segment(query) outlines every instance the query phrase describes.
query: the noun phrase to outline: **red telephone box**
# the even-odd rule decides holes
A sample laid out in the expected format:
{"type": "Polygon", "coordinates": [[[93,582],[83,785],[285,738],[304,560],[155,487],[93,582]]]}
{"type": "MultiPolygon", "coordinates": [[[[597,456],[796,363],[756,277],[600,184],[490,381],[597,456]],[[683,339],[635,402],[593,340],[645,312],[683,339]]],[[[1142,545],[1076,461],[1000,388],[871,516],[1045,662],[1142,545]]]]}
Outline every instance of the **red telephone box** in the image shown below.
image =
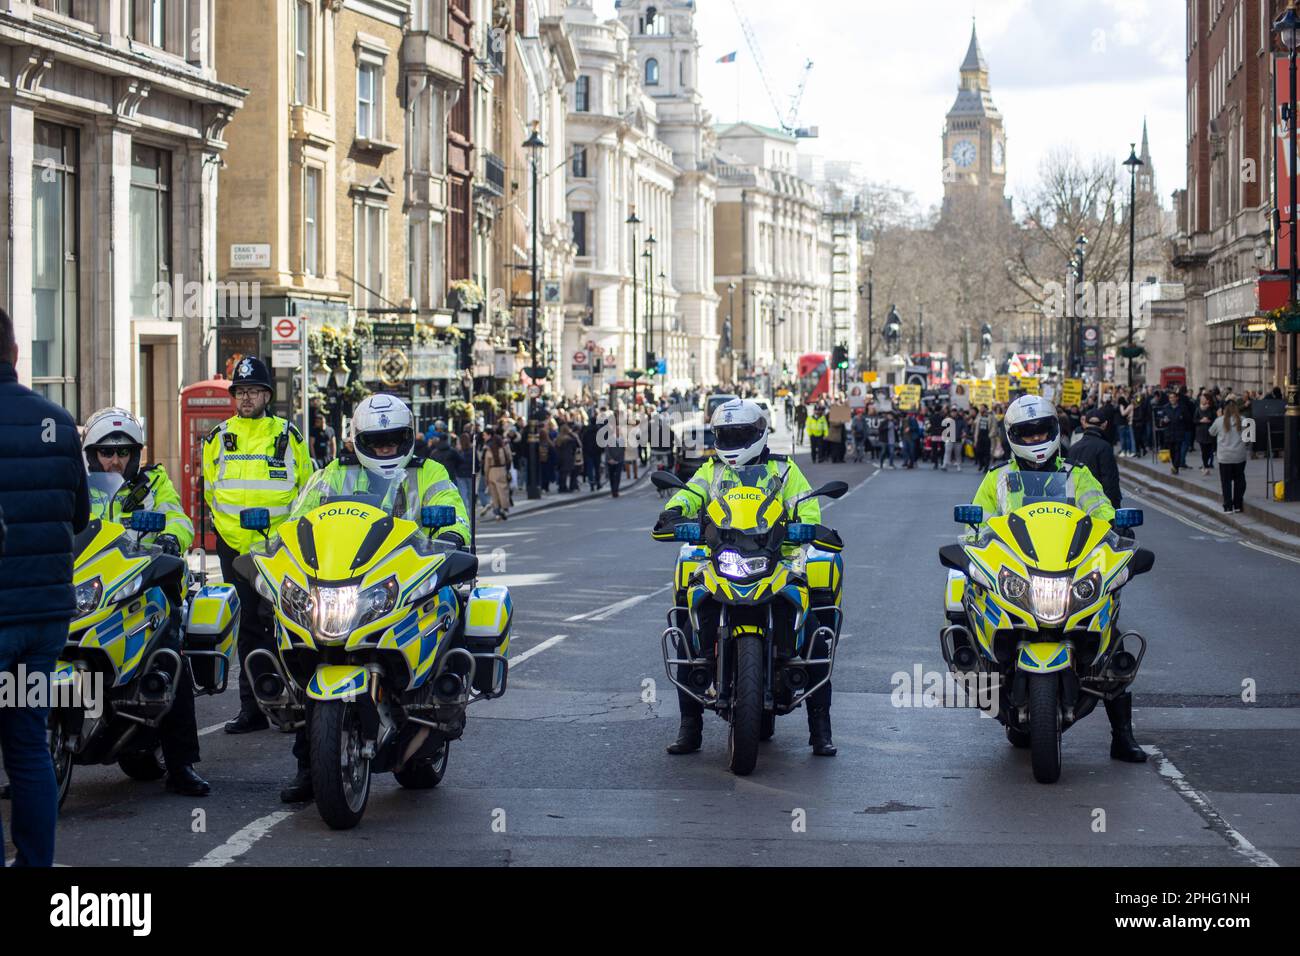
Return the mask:
{"type": "Polygon", "coordinates": [[[1167,389],[1171,387],[1177,388],[1186,385],[1186,372],[1185,367],[1179,366],[1172,366],[1170,367],[1163,367],[1160,372],[1160,389],[1167,389]]]}
{"type": "Polygon", "coordinates": [[[229,391],[229,382],[224,379],[215,379],[193,384],[181,390],[181,413],[183,477],[179,491],[186,512],[193,522],[196,530],[195,545],[212,552],[216,549],[216,535],[201,493],[203,442],[213,428],[236,414],[235,402],[229,391]]]}

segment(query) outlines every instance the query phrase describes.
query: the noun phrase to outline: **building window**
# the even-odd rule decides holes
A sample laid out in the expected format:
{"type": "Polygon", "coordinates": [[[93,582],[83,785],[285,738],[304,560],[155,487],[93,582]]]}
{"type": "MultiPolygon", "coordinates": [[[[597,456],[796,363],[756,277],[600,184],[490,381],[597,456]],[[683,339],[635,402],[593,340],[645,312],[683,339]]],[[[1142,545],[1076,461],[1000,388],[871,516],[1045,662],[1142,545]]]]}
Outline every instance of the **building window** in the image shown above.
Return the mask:
{"type": "Polygon", "coordinates": [[[137,144],[132,147],[131,187],[130,191],[131,289],[132,315],[139,316],[167,316],[171,298],[165,291],[170,281],[171,199],[171,154],[165,151],[137,144]]]}
{"type": "Polygon", "coordinates": [[[580,210],[572,210],[571,215],[572,235],[576,248],[576,256],[581,257],[587,256],[587,212],[580,210]]]}
{"type": "Polygon", "coordinates": [[[575,112],[590,112],[590,77],[587,75],[581,75],[577,77],[575,85],[575,112]]]}
{"type": "Polygon", "coordinates": [[[380,140],[382,133],[380,92],[382,80],[382,69],[377,63],[363,60],[358,66],[357,77],[357,125],[356,138],[367,140],[380,140]]]}
{"type": "Polygon", "coordinates": [[[86,6],[83,0],[36,0],[37,7],[71,18],[83,18],[88,11],[79,8],[86,6]]]}
{"type": "Polygon", "coordinates": [[[35,124],[32,215],[32,255],[33,329],[31,347],[33,388],[78,417],[77,386],[79,326],[78,319],[78,189],[77,184],[78,134],[75,129],[39,122],[35,124]]]}
{"type": "Polygon", "coordinates": [[[313,7],[310,0],[297,0],[295,7],[294,52],[294,102],[298,104],[309,104],[311,100],[311,34],[313,7]]]}
{"type": "Polygon", "coordinates": [[[167,21],[166,0],[131,0],[130,6],[131,18],[131,35],[134,40],[159,48],[165,47],[167,21]]]}
{"type": "Polygon", "coordinates": [[[356,281],[355,304],[361,308],[379,308],[387,304],[386,289],[386,255],[387,251],[386,230],[387,206],[371,201],[357,202],[354,208],[354,274],[356,281]]]}
{"type": "Polygon", "coordinates": [[[645,84],[648,86],[654,86],[659,84],[659,65],[658,60],[654,58],[649,58],[645,64],[645,84]]]}
{"type": "Polygon", "coordinates": [[[303,232],[303,272],[310,276],[320,276],[319,251],[320,247],[321,177],[321,169],[309,167],[305,170],[303,207],[304,211],[303,232]]]}
{"type": "Polygon", "coordinates": [[[588,176],[587,155],[587,150],[585,146],[575,146],[572,159],[572,176],[579,178],[585,178],[588,176]]]}

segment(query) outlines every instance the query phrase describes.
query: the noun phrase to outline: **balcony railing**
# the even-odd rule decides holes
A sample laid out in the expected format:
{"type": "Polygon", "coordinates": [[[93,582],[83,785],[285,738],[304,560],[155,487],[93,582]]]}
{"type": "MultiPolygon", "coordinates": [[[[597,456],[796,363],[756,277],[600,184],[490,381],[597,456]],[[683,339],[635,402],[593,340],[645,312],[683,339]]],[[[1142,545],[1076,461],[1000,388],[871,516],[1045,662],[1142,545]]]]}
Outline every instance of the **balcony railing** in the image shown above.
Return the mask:
{"type": "Polygon", "coordinates": [[[483,177],[478,184],[484,192],[500,197],[504,195],[505,189],[505,163],[495,154],[486,151],[483,155],[483,177]]]}

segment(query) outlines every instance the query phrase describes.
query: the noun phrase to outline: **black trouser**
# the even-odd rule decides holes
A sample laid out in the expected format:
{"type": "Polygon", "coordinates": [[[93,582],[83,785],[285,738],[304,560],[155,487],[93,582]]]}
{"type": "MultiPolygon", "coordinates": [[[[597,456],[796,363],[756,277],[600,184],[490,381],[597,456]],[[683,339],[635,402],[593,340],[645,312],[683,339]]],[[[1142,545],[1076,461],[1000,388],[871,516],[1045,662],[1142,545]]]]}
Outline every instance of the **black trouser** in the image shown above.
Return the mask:
{"type": "Polygon", "coordinates": [[[1244,496],[1246,488],[1246,462],[1228,463],[1220,462],[1218,466],[1221,482],[1224,510],[1233,509],[1241,510],[1244,505],[1244,496]]]}
{"type": "Polygon", "coordinates": [[[618,496],[624,468],[623,463],[613,464],[612,463],[607,465],[610,486],[612,495],[618,496]]]}
{"type": "Polygon", "coordinates": [[[240,555],[218,537],[217,551],[224,582],[234,585],[240,601],[240,625],[237,650],[240,666],[240,672],[238,682],[241,713],[259,713],[249,680],[245,660],[248,654],[255,649],[265,649],[274,653],[273,631],[262,611],[262,599],[252,584],[237,573],[233,567],[233,561],[240,555]]]}
{"type": "Polygon", "coordinates": [[[1200,447],[1202,459],[1202,467],[1207,469],[1212,467],[1214,463],[1214,458],[1217,446],[1217,440],[1211,439],[1207,441],[1200,442],[1200,447]]]}
{"type": "MultiPolygon", "coordinates": [[[[195,695],[190,669],[182,656],[182,662],[175,682],[173,704],[159,723],[157,732],[167,767],[172,768],[199,762],[200,756],[195,710],[195,695]]],[[[181,649],[180,629],[181,625],[179,606],[173,609],[169,626],[170,636],[161,644],[179,653],[181,649]]]]}

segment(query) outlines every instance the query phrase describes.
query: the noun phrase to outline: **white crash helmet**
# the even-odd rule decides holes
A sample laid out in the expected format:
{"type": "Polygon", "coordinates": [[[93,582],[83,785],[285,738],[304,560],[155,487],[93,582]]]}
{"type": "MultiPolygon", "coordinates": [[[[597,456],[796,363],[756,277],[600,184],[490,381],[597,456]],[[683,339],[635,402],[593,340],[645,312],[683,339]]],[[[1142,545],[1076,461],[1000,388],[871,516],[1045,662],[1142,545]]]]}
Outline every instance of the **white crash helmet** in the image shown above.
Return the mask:
{"type": "Polygon", "coordinates": [[[714,412],[711,422],[715,443],[715,455],[726,464],[734,466],[749,464],[757,460],[767,448],[769,424],[766,414],[756,401],[746,399],[732,399],[719,406],[714,412]]]}
{"type": "Polygon", "coordinates": [[[93,449],[103,447],[129,447],[134,450],[125,472],[130,478],[139,466],[139,457],[144,445],[144,434],[142,425],[132,413],[120,407],[107,407],[92,414],[86,423],[83,438],[83,453],[89,469],[93,472],[101,471],[93,449]]]}
{"type": "Polygon", "coordinates": [[[403,399],[387,394],[374,394],[366,398],[356,406],[351,423],[351,435],[355,455],[364,468],[389,480],[400,474],[413,456],[414,446],[413,415],[403,399]],[[396,455],[381,458],[374,452],[374,446],[384,444],[397,444],[396,455]]]}
{"type": "Polygon", "coordinates": [[[1035,467],[1055,459],[1060,446],[1060,430],[1056,409],[1052,403],[1038,396],[1025,395],[1012,402],[1006,412],[1004,422],[1009,445],[1015,456],[1031,467],[1035,467]],[[1031,444],[1026,439],[1046,434],[1046,437],[1031,444]]]}

